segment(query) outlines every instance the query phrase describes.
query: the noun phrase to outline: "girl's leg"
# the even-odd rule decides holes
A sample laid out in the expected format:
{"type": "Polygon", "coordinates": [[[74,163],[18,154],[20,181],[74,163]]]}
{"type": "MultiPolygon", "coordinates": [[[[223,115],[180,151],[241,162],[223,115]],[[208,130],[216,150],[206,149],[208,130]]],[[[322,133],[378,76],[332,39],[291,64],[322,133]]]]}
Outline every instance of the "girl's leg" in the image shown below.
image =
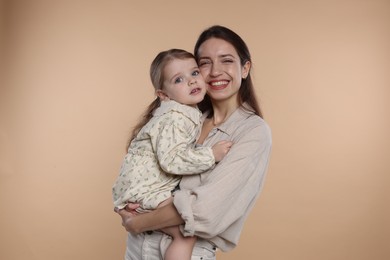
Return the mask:
{"type": "MultiPolygon", "coordinates": [[[[193,248],[196,242],[196,237],[184,237],[180,231],[178,226],[167,227],[161,230],[172,237],[172,242],[168,247],[166,251],[164,256],[164,260],[191,260],[193,248]]],[[[159,207],[166,205],[174,202],[172,197],[159,204],[158,208],[159,207]]]]}
{"type": "Polygon", "coordinates": [[[178,226],[174,226],[163,230],[172,236],[172,241],[165,253],[164,260],[191,260],[191,259],[193,248],[196,242],[196,237],[184,237],[181,233],[178,226]]]}

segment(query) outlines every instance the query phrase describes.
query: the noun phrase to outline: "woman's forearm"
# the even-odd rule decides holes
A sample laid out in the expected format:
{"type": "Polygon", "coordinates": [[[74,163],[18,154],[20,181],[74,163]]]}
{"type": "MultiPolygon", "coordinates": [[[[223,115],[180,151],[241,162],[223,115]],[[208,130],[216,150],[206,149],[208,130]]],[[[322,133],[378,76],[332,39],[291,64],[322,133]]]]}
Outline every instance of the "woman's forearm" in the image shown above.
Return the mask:
{"type": "Polygon", "coordinates": [[[177,211],[173,203],[169,203],[169,204],[156,209],[150,212],[134,216],[130,216],[126,218],[122,216],[123,220],[123,224],[127,230],[133,233],[139,233],[152,230],[158,230],[167,227],[179,225],[185,223],[177,211]]]}

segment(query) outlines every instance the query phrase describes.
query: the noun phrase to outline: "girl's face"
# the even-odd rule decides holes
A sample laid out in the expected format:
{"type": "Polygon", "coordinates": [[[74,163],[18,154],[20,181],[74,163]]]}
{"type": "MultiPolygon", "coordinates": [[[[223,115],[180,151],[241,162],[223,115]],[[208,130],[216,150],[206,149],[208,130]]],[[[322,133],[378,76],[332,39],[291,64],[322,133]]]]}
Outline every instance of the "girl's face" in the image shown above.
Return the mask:
{"type": "Polygon", "coordinates": [[[200,71],[205,80],[208,94],[213,101],[226,101],[237,102],[238,91],[241,85],[242,78],[246,78],[249,72],[250,66],[250,61],[246,62],[242,67],[238,54],[233,46],[228,42],[224,40],[216,38],[211,38],[202,43],[198,51],[199,55],[199,65],[200,71]]]}
{"type": "Polygon", "coordinates": [[[164,81],[162,89],[155,91],[161,100],[174,100],[179,103],[192,106],[196,106],[200,102],[203,100],[206,93],[206,89],[204,80],[200,72],[197,64],[195,59],[175,59],[169,62],[165,67],[163,73],[164,81]]]}

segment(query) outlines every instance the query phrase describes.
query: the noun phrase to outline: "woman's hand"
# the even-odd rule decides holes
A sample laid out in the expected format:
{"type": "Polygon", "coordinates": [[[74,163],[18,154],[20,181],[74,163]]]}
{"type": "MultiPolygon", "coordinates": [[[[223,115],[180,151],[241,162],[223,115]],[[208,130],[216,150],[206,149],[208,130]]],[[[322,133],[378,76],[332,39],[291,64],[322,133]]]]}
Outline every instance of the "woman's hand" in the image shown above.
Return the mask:
{"type": "Polygon", "coordinates": [[[120,215],[122,219],[122,225],[126,230],[127,231],[134,234],[140,233],[136,228],[136,227],[134,224],[133,218],[138,215],[137,211],[136,210],[139,206],[139,204],[136,204],[130,203],[123,209],[114,208],[114,211],[120,215]]]}
{"type": "Polygon", "coordinates": [[[140,206],[137,204],[130,204],[124,209],[113,209],[122,217],[122,224],[127,231],[134,234],[139,234],[139,233],[151,230],[159,230],[167,227],[179,225],[185,223],[177,211],[173,203],[169,203],[169,204],[156,209],[146,213],[139,214],[134,210],[140,206]]]}

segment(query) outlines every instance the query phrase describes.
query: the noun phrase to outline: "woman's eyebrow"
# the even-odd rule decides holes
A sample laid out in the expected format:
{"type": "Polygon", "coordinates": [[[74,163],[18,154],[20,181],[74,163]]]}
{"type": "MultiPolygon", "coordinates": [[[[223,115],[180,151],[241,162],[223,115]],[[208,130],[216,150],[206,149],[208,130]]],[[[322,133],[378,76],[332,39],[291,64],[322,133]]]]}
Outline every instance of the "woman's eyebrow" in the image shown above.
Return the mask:
{"type": "MultiPolygon", "coordinates": [[[[217,56],[220,58],[224,58],[228,57],[232,58],[236,58],[234,55],[230,54],[221,54],[217,56]]],[[[206,59],[211,59],[210,57],[206,56],[202,57],[199,57],[199,60],[206,59]]]]}
{"type": "Polygon", "coordinates": [[[218,56],[222,58],[228,57],[235,58],[235,56],[231,54],[222,54],[218,56]]]}
{"type": "Polygon", "coordinates": [[[206,56],[202,57],[199,57],[198,60],[207,59],[212,59],[210,57],[206,56]]]}

